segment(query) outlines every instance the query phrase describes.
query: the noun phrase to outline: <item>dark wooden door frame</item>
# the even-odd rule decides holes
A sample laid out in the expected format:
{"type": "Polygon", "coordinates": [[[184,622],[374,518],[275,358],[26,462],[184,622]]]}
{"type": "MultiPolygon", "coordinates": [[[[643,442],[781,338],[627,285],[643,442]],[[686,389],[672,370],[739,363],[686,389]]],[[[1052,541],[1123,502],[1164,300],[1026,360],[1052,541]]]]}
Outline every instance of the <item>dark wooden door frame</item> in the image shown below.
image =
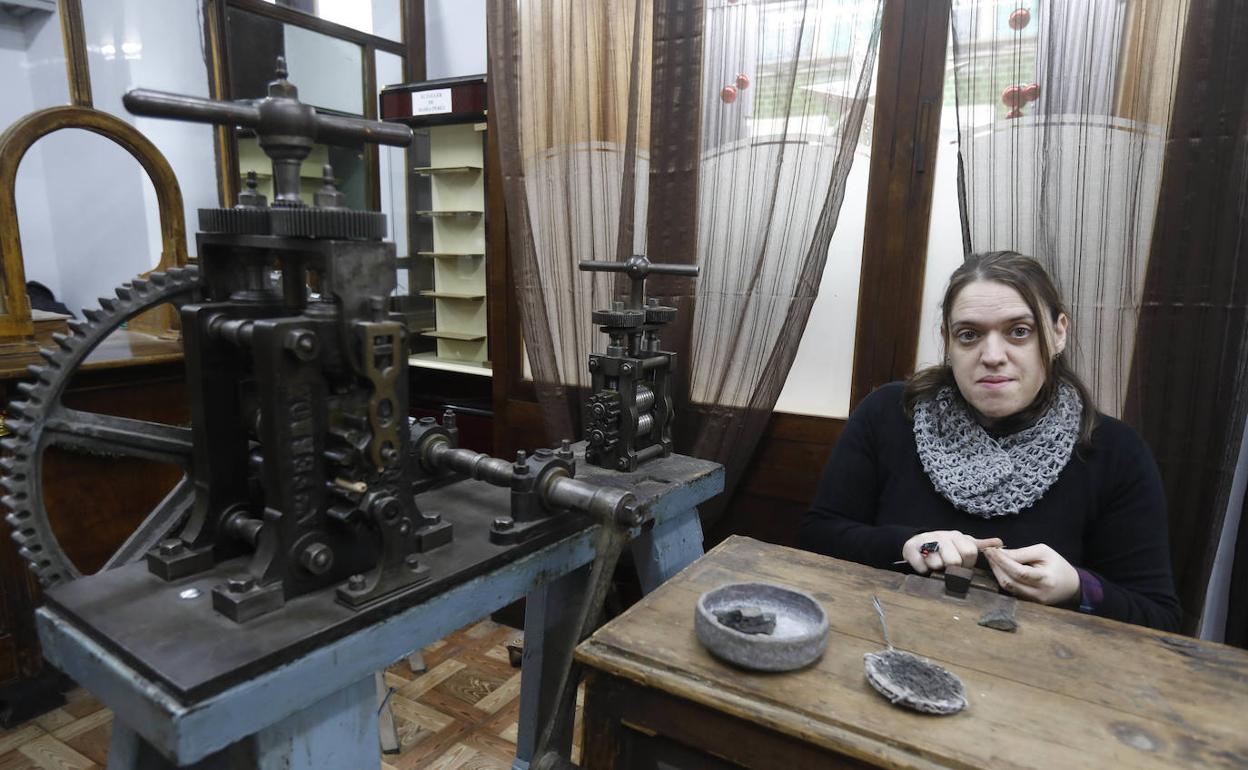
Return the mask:
{"type": "Polygon", "coordinates": [[[921,322],[921,309],[933,193],[935,161],[944,84],[945,62],[951,4],[950,0],[885,0],[880,42],[875,112],[851,389],[851,409],[877,386],[908,376],[914,369],[921,322]]]}

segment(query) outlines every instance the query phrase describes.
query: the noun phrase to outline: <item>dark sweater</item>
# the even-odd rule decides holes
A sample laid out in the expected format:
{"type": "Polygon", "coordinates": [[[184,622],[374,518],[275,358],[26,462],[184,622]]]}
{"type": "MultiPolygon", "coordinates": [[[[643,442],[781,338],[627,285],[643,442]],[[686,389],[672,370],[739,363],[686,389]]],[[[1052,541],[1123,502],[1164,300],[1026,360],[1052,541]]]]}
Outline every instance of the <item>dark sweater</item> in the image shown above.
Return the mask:
{"type": "Polygon", "coordinates": [[[1009,549],[1043,543],[1049,545],[1074,566],[1092,573],[1102,583],[1104,595],[1093,614],[1165,630],[1178,630],[1180,610],[1171,575],[1164,494],[1156,464],[1146,445],[1128,425],[1101,414],[1090,449],[1078,447],[1052,487],[1035,503],[1018,514],[984,518],[958,510],[936,490],[920,464],[911,421],[903,411],[903,383],[892,383],[873,392],[853,411],[826,466],[815,499],[799,530],[799,544],[807,550],[892,570],[906,540],[922,531],[957,530],[981,538],[1000,537],[1009,549]]]}

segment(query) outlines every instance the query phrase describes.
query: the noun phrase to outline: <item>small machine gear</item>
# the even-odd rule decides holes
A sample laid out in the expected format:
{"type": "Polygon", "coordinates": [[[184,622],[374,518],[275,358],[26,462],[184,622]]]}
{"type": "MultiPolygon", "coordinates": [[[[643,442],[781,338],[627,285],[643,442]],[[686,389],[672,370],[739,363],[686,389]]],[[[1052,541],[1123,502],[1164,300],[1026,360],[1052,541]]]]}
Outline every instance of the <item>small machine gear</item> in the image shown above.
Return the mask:
{"type": "Polygon", "coordinates": [[[269,212],[272,234],[279,236],[355,240],[382,240],[386,234],[386,219],[384,213],[340,208],[291,207],[283,208],[273,207],[269,212]]]}
{"type": "MultiPolygon", "coordinates": [[[[44,450],[53,445],[91,454],[135,457],[171,463],[189,469],[192,452],[191,430],[186,428],[70,409],[61,402],[67,384],[88,355],[121,324],[145,311],[165,303],[179,307],[196,298],[199,288],[198,268],[173,268],[164,273],[157,272],[117,288],[116,299],[100,299],[100,310],[84,310],[85,321],[70,321],[70,335],[53,335],[58,348],[39,351],[47,364],[27,367],[34,380],[17,385],[26,399],[9,404],[11,435],[4,440],[0,482],[7,493],[1,501],[8,509],[7,519],[20,552],[46,588],[81,576],[56,540],[43,502],[42,473],[44,450]]],[[[136,560],[155,545],[177,524],[193,501],[193,486],[186,475],[105,565],[105,569],[136,560]]]]}

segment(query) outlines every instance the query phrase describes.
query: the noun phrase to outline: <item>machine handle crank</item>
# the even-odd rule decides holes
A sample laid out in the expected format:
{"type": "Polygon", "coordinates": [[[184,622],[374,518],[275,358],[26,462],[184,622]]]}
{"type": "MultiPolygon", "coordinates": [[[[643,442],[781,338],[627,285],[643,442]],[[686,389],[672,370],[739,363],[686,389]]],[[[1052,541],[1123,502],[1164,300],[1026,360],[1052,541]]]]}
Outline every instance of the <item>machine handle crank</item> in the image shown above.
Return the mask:
{"type": "Polygon", "coordinates": [[[152,117],[178,119],[191,122],[232,125],[251,128],[257,127],[260,122],[260,112],[254,103],[244,101],[232,102],[215,100],[147,89],[134,89],[123,95],[123,104],[131,114],[152,117]]]}
{"type": "Polygon", "coordinates": [[[695,265],[667,264],[650,263],[647,259],[644,265],[634,263],[635,257],[625,262],[611,261],[582,260],[578,263],[581,270],[601,272],[627,272],[631,275],[637,272],[641,275],[652,274],[662,274],[697,277],[700,269],[695,265]]]}
{"type": "MultiPolygon", "coordinates": [[[[259,133],[270,133],[281,127],[274,124],[279,116],[261,108],[263,100],[223,101],[145,89],[134,89],[123,95],[123,104],[132,114],[150,117],[177,119],[192,122],[240,126],[254,129],[259,133]]],[[[321,114],[315,114],[310,123],[312,138],[320,142],[331,144],[374,143],[395,146],[407,146],[412,138],[411,129],[403,125],[321,114]]]]}

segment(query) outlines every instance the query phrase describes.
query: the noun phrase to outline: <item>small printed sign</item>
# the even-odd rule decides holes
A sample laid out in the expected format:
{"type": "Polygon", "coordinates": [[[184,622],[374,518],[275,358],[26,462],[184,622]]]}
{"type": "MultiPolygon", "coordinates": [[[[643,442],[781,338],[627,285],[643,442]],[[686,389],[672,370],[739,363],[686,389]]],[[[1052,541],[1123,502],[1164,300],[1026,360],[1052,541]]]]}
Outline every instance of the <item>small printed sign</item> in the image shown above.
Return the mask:
{"type": "Polygon", "coordinates": [[[451,88],[427,91],[412,92],[412,115],[430,115],[448,113],[452,112],[451,88]]]}

